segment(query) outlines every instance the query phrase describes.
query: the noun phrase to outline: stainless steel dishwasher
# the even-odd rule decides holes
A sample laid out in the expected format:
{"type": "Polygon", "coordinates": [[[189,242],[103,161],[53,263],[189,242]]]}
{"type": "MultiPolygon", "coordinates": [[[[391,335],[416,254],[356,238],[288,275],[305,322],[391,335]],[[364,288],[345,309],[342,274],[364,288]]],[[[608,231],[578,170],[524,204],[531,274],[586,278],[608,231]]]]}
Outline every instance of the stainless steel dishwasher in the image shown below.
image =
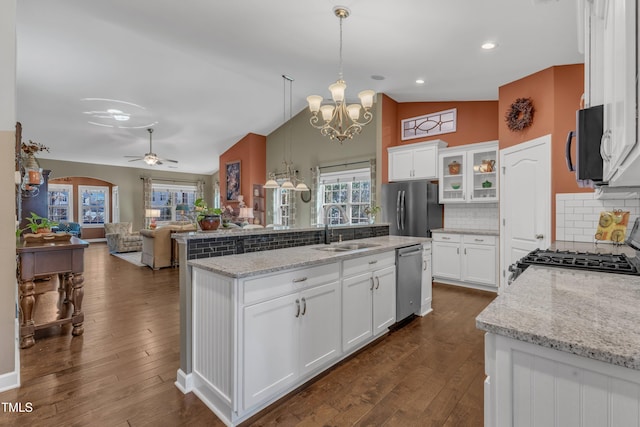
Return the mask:
{"type": "Polygon", "coordinates": [[[420,306],[421,293],[422,265],[422,245],[414,245],[406,247],[400,248],[396,250],[396,321],[400,322],[419,310],[420,306]]]}

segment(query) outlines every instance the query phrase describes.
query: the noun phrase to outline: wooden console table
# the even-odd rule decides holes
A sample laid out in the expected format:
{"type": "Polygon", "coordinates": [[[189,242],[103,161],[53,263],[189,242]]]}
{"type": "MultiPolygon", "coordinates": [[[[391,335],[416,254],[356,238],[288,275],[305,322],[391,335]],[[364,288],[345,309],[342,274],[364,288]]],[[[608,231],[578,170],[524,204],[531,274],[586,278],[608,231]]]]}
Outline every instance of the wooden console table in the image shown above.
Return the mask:
{"type": "Polygon", "coordinates": [[[84,332],[83,322],[85,317],[82,311],[84,272],[84,249],[88,247],[88,243],[73,236],[70,241],[50,243],[29,243],[21,242],[17,243],[19,299],[20,311],[20,348],[28,348],[35,344],[35,330],[68,323],[72,323],[73,327],[72,334],[76,337],[84,332]],[[35,288],[34,279],[37,277],[59,275],[59,290],[62,304],[73,304],[73,310],[69,317],[60,318],[56,320],[40,324],[35,324],[34,319],[35,288]]]}

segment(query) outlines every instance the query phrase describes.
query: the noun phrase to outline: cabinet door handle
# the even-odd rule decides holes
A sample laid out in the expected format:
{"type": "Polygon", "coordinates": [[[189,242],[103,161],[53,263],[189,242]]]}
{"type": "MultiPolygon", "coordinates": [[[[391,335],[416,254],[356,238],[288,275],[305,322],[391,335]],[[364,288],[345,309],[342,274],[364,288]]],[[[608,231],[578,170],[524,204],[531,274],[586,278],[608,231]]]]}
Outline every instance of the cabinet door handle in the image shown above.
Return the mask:
{"type": "Polygon", "coordinates": [[[464,255],[468,254],[467,253],[466,247],[464,250],[464,255]]]}
{"type": "Polygon", "coordinates": [[[305,315],[306,313],[306,300],[303,296],[302,300],[303,306],[301,315],[305,315]]]}
{"type": "Polygon", "coordinates": [[[425,259],[423,262],[423,271],[426,271],[427,267],[427,262],[425,259]]]}
{"type": "Polygon", "coordinates": [[[544,238],[544,235],[542,234],[537,234],[536,233],[535,238],[539,240],[544,238]]]}
{"type": "Polygon", "coordinates": [[[374,287],[374,282],[373,277],[370,277],[371,286],[370,289],[372,291],[374,287]]]}
{"type": "Polygon", "coordinates": [[[369,261],[369,263],[370,265],[375,264],[379,261],[377,260],[371,260],[373,261],[369,261]]]}
{"type": "Polygon", "coordinates": [[[293,279],[293,283],[303,282],[307,280],[307,279],[306,275],[305,277],[297,278],[293,279]]]}
{"type": "Polygon", "coordinates": [[[459,248],[456,249],[457,251],[458,256],[460,253],[459,248]]]}
{"type": "Polygon", "coordinates": [[[379,281],[379,277],[376,276],[376,285],[375,289],[379,289],[379,285],[380,285],[379,281]]]}
{"type": "Polygon", "coordinates": [[[300,315],[300,303],[299,299],[296,299],[297,311],[295,316],[297,319],[300,315]]]}

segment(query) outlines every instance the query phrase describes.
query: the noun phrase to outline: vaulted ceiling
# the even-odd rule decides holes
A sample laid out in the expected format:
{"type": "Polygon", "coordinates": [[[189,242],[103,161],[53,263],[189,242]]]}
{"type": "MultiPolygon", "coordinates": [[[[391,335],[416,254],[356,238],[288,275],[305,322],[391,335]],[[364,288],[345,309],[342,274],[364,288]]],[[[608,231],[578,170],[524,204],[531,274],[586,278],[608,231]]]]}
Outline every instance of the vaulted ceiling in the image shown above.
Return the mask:
{"type": "Polygon", "coordinates": [[[218,156],[249,132],[267,135],[283,123],[283,73],[293,77],[293,114],[306,107],[306,96],[315,93],[329,98],[327,86],[338,78],[339,22],[331,10],[337,5],[348,6],[352,15],[343,22],[344,52],[344,75],[349,99],[365,88],[384,93],[399,102],[457,100],[496,100],[499,86],[550,66],[584,62],[578,49],[577,0],[401,0],[393,2],[386,0],[303,1],[299,0],[106,0],[19,0],[17,26],[18,119],[23,125],[23,137],[48,145],[52,151],[41,155],[46,158],[122,166],[147,167],[143,162],[129,162],[125,155],[144,155],[149,149],[148,126],[153,125],[153,151],[161,157],[179,160],[154,167],[173,171],[210,174],[218,170],[218,156]],[[479,46],[486,41],[497,42],[497,48],[486,52],[479,46]],[[416,79],[425,79],[424,85],[415,84],[416,79]]]}

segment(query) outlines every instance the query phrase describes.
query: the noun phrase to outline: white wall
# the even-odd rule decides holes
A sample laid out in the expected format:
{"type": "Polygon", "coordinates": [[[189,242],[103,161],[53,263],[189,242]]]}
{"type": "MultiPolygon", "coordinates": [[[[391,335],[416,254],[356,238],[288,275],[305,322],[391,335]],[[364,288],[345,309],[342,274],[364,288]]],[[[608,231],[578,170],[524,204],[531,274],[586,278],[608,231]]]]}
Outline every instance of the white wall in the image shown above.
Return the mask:
{"type": "Polygon", "coordinates": [[[640,201],[638,197],[623,199],[596,199],[594,193],[558,193],[556,197],[556,240],[561,241],[590,242],[595,242],[595,235],[598,225],[599,218],[602,211],[622,210],[630,212],[629,225],[627,232],[627,236],[635,220],[640,214],[640,201]]]}
{"type": "MultiPolygon", "coordinates": [[[[0,192],[6,196],[14,195],[16,188],[14,182],[16,103],[16,39],[15,32],[16,10],[16,0],[1,0],[0,6],[0,74],[0,192]]],[[[16,362],[16,297],[17,293],[15,251],[15,204],[10,202],[0,207],[0,234],[3,238],[0,248],[0,304],[0,390],[17,386],[19,378],[19,367],[16,362]]],[[[14,196],[9,198],[15,200],[14,196]]]]}

